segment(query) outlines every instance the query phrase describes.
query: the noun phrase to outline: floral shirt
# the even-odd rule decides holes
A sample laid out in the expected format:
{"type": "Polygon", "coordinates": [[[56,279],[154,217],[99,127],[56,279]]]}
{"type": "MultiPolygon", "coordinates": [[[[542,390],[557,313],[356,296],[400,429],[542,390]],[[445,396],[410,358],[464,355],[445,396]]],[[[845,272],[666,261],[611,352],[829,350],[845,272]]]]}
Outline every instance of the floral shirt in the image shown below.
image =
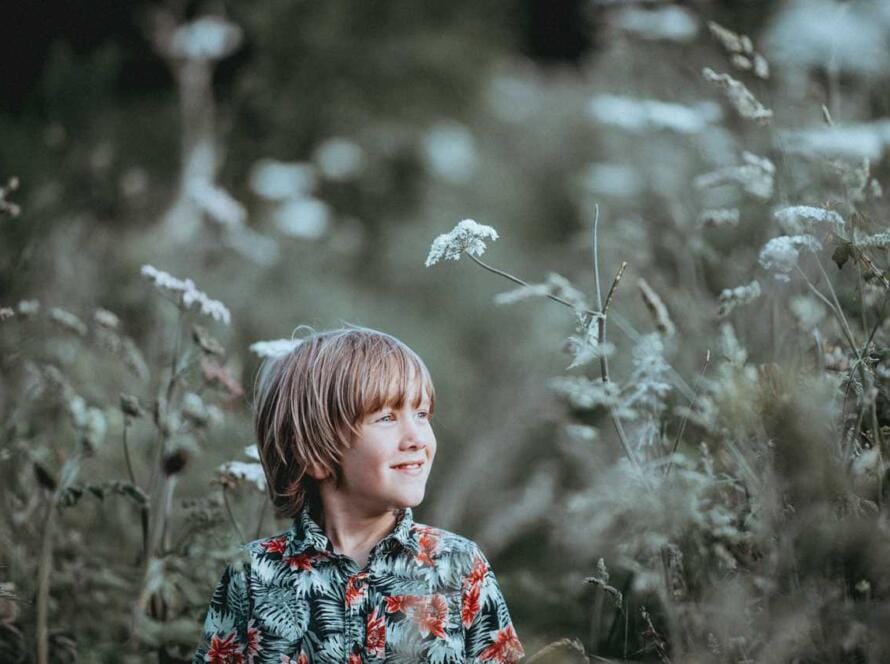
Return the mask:
{"type": "Polygon", "coordinates": [[[212,598],[203,631],[203,637],[192,663],[285,664],[364,664],[374,662],[513,663],[524,655],[500,589],[486,557],[474,542],[451,532],[413,522],[411,508],[401,510],[395,529],[373,548],[364,570],[352,559],[337,552],[305,507],[289,531],[274,537],[253,541],[245,546],[245,561],[228,563],[212,598]]]}

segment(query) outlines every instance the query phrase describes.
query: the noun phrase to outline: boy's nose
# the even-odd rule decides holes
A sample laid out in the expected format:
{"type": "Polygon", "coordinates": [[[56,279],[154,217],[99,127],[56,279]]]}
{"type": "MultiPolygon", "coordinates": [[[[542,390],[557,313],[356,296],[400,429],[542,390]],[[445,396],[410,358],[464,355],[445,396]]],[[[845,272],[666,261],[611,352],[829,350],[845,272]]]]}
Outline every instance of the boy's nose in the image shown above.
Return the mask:
{"type": "Polygon", "coordinates": [[[415,445],[413,446],[425,445],[424,437],[422,433],[420,424],[408,418],[402,421],[404,422],[402,433],[402,445],[415,445]]]}

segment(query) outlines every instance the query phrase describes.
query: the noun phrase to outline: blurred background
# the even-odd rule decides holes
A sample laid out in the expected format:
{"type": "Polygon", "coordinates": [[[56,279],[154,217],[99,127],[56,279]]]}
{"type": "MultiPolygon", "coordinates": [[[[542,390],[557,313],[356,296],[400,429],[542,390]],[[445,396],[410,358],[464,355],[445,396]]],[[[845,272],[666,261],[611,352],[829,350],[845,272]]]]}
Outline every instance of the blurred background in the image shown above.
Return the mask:
{"type": "MultiPolygon", "coordinates": [[[[629,264],[612,306],[613,373],[623,380],[632,369],[632,343],[656,328],[636,287],[641,276],[661,295],[679,332],[666,341],[678,403],[688,403],[717,329],[718,294],[749,281],[776,202],[820,205],[829,199],[826,173],[807,162],[788,170],[778,153],[795,139],[782,131],[824,127],[826,122],[869,123],[888,114],[890,13],[881,2],[785,1],[461,0],[445,3],[270,0],[266,2],[28,2],[7,10],[3,26],[4,73],[0,80],[0,180],[6,183],[0,247],[0,305],[11,309],[1,328],[2,366],[4,537],[0,555],[3,661],[36,661],[33,646],[41,600],[40,570],[53,569],[43,609],[53,661],[185,661],[194,645],[213,586],[239,538],[231,517],[260,537],[282,531],[247,474],[218,470],[227,461],[251,462],[250,392],[260,358],[248,348],[256,341],[288,338],[299,324],[325,329],[353,322],[400,337],[425,359],[436,382],[438,458],[418,519],[477,540],[492,562],[527,654],[559,638],[578,638],[590,655],[666,662],[644,637],[621,640],[619,622],[603,628],[601,586],[584,582],[621,539],[621,529],[566,532],[565,510],[578,490],[621,491],[621,485],[595,479],[622,453],[606,418],[564,405],[548,381],[567,372],[576,320],[571,310],[547,299],[499,306],[493,296],[515,286],[469,261],[423,266],[432,240],[468,217],[499,231],[483,260],[532,283],[561,273],[595,305],[592,234],[595,203],[604,291],[623,260],[629,264]],[[230,309],[230,325],[176,309],[139,272],[145,263],[186,280],[230,309]],[[103,442],[85,452],[70,485],[63,475],[74,438],[67,420],[73,393],[104,416],[103,442]],[[145,507],[167,496],[166,544],[182,556],[157,573],[144,569],[145,507]],[[762,106],[746,113],[701,71],[708,67],[743,80],[762,106]],[[181,404],[185,434],[163,430],[156,397],[181,404]],[[128,612],[137,586],[152,619],[132,643],[128,612]],[[194,363],[169,392],[171,357],[189,346],[194,363]],[[223,356],[195,341],[191,323],[199,323],[227,349],[223,356]],[[47,546],[46,501],[50,493],[71,503],[58,511],[47,546]],[[708,21],[738,33],[734,51],[708,21]],[[118,408],[121,392],[137,398],[137,406],[118,408]],[[565,424],[603,425],[599,436],[565,424]],[[50,384],[64,399],[43,399],[50,384]]],[[[740,319],[754,360],[773,363],[789,351],[795,331],[775,316],[787,309],[776,296],[740,319]]],[[[872,193],[886,165],[880,161],[888,135],[870,125],[831,154],[871,160],[872,193]]]]}

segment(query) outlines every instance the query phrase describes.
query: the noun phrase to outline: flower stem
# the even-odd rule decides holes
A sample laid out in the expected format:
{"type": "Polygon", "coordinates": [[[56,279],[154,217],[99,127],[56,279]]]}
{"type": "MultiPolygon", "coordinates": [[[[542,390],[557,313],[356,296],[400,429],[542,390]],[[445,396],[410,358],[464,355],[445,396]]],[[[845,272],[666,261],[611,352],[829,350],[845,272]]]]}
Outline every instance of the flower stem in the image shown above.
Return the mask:
{"type": "Polygon", "coordinates": [[[57,505],[62,494],[70,485],[78,473],[84,452],[83,446],[79,445],[63,464],[58,484],[50,497],[47,508],[47,516],[44,520],[38,569],[36,609],[36,664],[49,664],[49,657],[48,621],[50,580],[53,556],[53,537],[56,531],[57,505]]]}
{"type": "Polygon", "coordinates": [[[130,425],[130,420],[129,416],[125,416],[124,421],[124,425],[122,433],[122,442],[125,460],[128,473],[131,483],[135,486],[137,483],[133,469],[130,456],[127,439],[128,429],[130,425]]]}
{"type": "MultiPolygon", "coordinates": [[[[515,276],[487,264],[480,260],[476,257],[468,253],[467,255],[474,261],[486,270],[503,277],[521,286],[529,287],[531,284],[515,276]]],[[[549,293],[545,296],[552,300],[560,303],[574,310],[575,306],[570,302],[558,296],[549,293]]],[[[582,312],[595,317],[598,313],[591,310],[585,310],[582,312]]]]}
{"type": "Polygon", "coordinates": [[[234,515],[228,497],[226,486],[225,484],[221,484],[221,491],[225,509],[231,523],[238,536],[242,543],[247,543],[244,533],[240,525],[234,515]]]}
{"type": "MultiPolygon", "coordinates": [[[[673,464],[673,456],[677,450],[682,437],[692,409],[693,408],[698,397],[699,390],[696,390],[695,396],[691,401],[689,405],[689,410],[686,414],[682,422],[671,451],[671,456],[665,473],[665,477],[669,477],[673,464]]],[[[710,362],[710,349],[706,353],[705,363],[700,373],[700,378],[703,378],[706,372],[710,362]]]]}

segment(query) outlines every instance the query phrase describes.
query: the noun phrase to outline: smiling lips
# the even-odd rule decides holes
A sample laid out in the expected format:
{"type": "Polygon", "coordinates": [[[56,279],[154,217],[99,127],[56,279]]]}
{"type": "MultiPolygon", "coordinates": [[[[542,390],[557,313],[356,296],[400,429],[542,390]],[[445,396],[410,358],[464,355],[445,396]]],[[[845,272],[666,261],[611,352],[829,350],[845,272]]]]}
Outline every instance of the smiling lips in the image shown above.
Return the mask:
{"type": "Polygon", "coordinates": [[[411,475],[415,475],[419,474],[422,470],[424,463],[423,461],[419,461],[415,462],[410,462],[391,467],[398,471],[411,475]]]}

